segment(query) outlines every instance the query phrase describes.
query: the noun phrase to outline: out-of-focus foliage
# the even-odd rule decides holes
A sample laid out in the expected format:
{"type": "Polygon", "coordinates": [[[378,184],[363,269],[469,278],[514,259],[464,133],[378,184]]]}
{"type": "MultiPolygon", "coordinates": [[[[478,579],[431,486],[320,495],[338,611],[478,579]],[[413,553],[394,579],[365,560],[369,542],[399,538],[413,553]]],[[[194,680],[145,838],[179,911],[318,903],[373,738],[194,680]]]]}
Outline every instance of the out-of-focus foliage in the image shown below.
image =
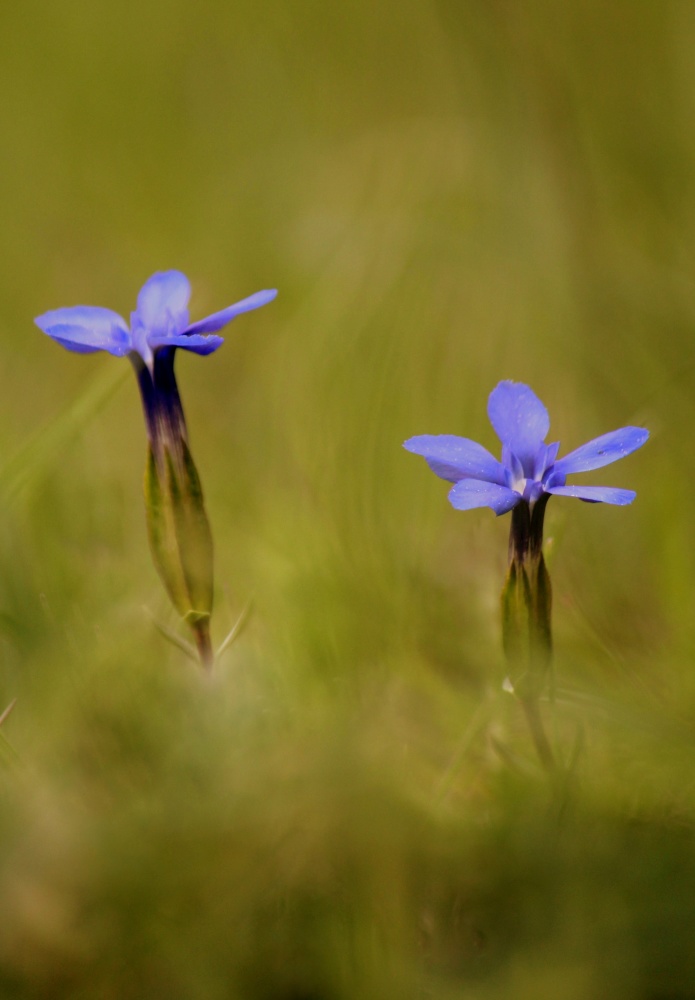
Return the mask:
{"type": "Polygon", "coordinates": [[[2,262],[0,281],[0,710],[17,697],[0,746],[0,995],[9,997],[336,1000],[389,997],[654,1000],[693,996],[695,909],[695,388],[695,11],[681,0],[409,0],[347,3],[24,0],[0,12],[2,262]],[[450,509],[445,488],[400,446],[413,433],[459,433],[495,447],[484,411],[488,393],[502,377],[529,382],[548,406],[563,452],[625,423],[650,427],[650,443],[599,481],[638,490],[636,504],[625,511],[567,501],[548,505],[557,680],[553,725],[570,777],[554,791],[539,770],[515,703],[503,691],[497,596],[504,577],[508,521],[450,509]],[[193,281],[193,320],[266,286],[281,289],[273,306],[235,321],[214,358],[178,358],[178,377],[216,543],[216,642],[254,597],[249,624],[220,662],[212,685],[153,627],[152,616],[175,629],[147,550],[142,498],[145,439],[135,382],[125,360],[64,353],[31,325],[33,316],[60,305],[105,304],[127,316],[144,279],[162,268],[181,268],[193,281]]]}

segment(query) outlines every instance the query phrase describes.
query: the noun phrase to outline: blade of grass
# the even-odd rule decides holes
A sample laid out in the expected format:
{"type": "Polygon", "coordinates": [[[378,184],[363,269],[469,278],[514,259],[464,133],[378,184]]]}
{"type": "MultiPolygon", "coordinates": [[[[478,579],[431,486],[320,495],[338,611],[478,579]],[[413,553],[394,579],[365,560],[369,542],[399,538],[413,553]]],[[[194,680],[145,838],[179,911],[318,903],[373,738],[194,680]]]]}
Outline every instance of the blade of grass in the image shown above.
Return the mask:
{"type": "Polygon", "coordinates": [[[128,365],[104,367],[76,398],[71,401],[58,416],[38,429],[5,463],[0,469],[0,488],[5,504],[15,502],[25,491],[34,487],[42,475],[58,462],[63,452],[94,416],[102,410],[128,376],[128,365]]]}
{"type": "Polygon", "coordinates": [[[235,623],[221,644],[216,654],[216,659],[219,659],[224,652],[229,648],[242,632],[249,619],[253,606],[253,596],[245,605],[235,623]]]}

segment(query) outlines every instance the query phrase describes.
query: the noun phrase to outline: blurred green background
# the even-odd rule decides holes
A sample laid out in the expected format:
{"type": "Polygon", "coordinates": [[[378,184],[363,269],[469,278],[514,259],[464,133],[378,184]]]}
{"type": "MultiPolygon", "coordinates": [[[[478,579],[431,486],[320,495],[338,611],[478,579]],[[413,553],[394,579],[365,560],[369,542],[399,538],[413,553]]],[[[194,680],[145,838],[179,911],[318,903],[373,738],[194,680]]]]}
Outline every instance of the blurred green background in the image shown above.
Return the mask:
{"type": "Polygon", "coordinates": [[[682,0],[493,0],[201,1],[24,0],[0,12],[0,254],[0,708],[18,699],[4,726],[0,844],[0,997],[339,1000],[350,998],[527,998],[684,1000],[695,995],[695,466],[692,441],[695,422],[695,8],[682,0]],[[589,480],[639,491],[627,510],[554,500],[546,518],[553,589],[558,700],[552,724],[570,776],[560,796],[550,792],[512,698],[504,694],[498,616],[509,520],[450,508],[445,485],[400,446],[413,433],[459,433],[497,448],[485,414],[488,393],[502,377],[528,382],[548,406],[563,452],[625,423],[650,427],[646,449],[589,480]],[[194,320],[262,288],[278,287],[278,301],[228,327],[225,347],[212,358],[179,357],[178,376],[216,543],[217,592],[213,631],[219,644],[252,598],[254,612],[209,685],[151,621],[177,628],[147,552],[142,496],[145,437],[135,381],[125,360],[65,353],[33,327],[33,316],[60,305],[105,305],[128,317],[144,279],[168,267],[183,270],[192,281],[194,320]]]}

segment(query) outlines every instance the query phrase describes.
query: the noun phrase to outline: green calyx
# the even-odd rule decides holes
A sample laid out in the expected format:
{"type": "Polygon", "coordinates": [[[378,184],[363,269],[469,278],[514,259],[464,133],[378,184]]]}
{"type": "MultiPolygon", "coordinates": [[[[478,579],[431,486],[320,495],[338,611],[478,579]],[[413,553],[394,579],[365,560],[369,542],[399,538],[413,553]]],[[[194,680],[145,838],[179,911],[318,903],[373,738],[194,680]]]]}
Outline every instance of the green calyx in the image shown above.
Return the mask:
{"type": "Polygon", "coordinates": [[[145,476],[145,497],[149,540],[155,565],[175,608],[196,633],[196,639],[207,630],[213,602],[213,545],[199,477],[186,441],[178,438],[174,454],[167,443],[163,443],[156,456],[150,443],[145,476]]]}
{"type": "Polygon", "coordinates": [[[542,532],[545,503],[543,498],[531,508],[525,502],[514,508],[510,538],[510,558],[508,572],[501,598],[503,644],[514,689],[521,697],[525,694],[535,697],[539,695],[547,679],[552,653],[551,611],[552,605],[551,583],[542,552],[542,532]]]}
{"type": "Polygon", "coordinates": [[[542,550],[544,513],[548,495],[530,505],[524,501],[513,509],[509,548],[509,568],[501,599],[503,643],[508,666],[508,678],[523,710],[532,740],[542,766],[551,774],[556,770],[556,758],[545,730],[541,708],[541,696],[547,692],[551,669],[552,645],[551,618],[551,585],[542,550]]]}

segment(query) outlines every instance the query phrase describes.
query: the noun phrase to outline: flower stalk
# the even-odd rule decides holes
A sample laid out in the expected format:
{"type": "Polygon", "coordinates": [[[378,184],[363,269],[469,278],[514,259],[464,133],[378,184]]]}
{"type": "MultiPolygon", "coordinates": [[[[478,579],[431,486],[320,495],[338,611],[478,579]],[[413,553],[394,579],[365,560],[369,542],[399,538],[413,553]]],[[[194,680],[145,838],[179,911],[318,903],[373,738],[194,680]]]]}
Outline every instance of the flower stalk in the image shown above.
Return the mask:
{"type": "Polygon", "coordinates": [[[174,375],[174,352],[163,350],[155,357],[152,371],[138,359],[134,361],[142,396],[148,434],[148,450],[145,477],[145,500],[148,534],[153,561],[175,608],[193,632],[202,665],[209,670],[213,660],[209,629],[213,600],[213,544],[199,476],[189,448],[185,419],[174,375]]]}
{"type": "Polygon", "coordinates": [[[548,495],[544,495],[533,504],[522,503],[513,508],[509,542],[509,567],[501,598],[503,647],[508,664],[509,679],[526,717],[532,739],[540,760],[545,768],[552,770],[554,766],[554,755],[543,725],[540,702],[546,691],[551,670],[552,650],[551,610],[552,604],[551,582],[543,554],[543,524],[548,495]]]}

